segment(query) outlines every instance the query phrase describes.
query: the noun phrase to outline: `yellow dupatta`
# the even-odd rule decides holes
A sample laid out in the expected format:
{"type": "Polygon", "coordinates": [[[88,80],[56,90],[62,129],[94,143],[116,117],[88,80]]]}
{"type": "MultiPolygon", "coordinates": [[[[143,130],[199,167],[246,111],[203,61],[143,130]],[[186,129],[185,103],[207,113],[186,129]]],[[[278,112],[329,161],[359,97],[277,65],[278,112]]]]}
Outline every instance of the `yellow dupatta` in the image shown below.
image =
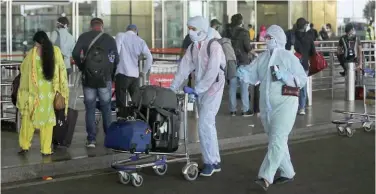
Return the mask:
{"type": "MultiPolygon", "coordinates": [[[[37,48],[35,47],[30,50],[20,66],[21,77],[20,78],[20,83],[17,96],[17,106],[22,116],[29,115],[31,120],[33,120],[33,114],[40,101],[38,91],[37,79],[38,81],[36,65],[35,61],[37,56],[37,48]]],[[[66,115],[68,110],[69,92],[67,75],[65,66],[60,49],[54,45],[54,52],[55,64],[54,77],[52,81],[52,84],[54,92],[59,92],[65,99],[65,106],[66,104],[65,115],[66,115]]]]}

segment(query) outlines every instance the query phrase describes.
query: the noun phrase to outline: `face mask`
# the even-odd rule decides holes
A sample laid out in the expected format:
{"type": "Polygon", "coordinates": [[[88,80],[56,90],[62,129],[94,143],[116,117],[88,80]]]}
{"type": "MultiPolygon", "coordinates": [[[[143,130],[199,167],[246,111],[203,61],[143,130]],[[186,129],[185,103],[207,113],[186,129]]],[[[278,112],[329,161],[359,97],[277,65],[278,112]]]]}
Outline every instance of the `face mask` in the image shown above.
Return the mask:
{"type": "Polygon", "coordinates": [[[310,26],[308,25],[307,24],[305,31],[308,32],[310,30],[310,26]]]}
{"type": "Polygon", "coordinates": [[[271,50],[277,47],[277,43],[275,39],[268,39],[270,40],[266,40],[266,45],[268,50],[271,50]]]}
{"type": "Polygon", "coordinates": [[[192,41],[195,42],[201,41],[205,39],[206,35],[205,33],[201,31],[197,31],[189,30],[189,36],[192,41]]]}

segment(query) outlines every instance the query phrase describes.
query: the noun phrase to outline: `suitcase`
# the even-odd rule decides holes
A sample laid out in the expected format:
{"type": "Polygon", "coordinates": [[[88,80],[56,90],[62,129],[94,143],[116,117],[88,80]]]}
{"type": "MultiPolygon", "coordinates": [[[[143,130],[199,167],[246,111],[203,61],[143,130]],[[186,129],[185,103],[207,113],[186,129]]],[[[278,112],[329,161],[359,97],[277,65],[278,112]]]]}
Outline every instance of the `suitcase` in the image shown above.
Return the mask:
{"type": "Polygon", "coordinates": [[[65,119],[64,110],[59,110],[55,111],[56,119],[56,124],[54,128],[53,129],[53,137],[52,141],[53,145],[58,146],[70,147],[72,141],[75,128],[78,116],[78,111],[71,108],[68,108],[67,119],[65,119]]]}
{"type": "MultiPolygon", "coordinates": [[[[152,129],[152,152],[164,152],[169,153],[174,152],[178,149],[179,145],[179,140],[180,120],[180,115],[177,113],[169,111],[162,109],[157,109],[149,109],[148,120],[149,124],[152,129]]],[[[147,109],[142,110],[144,115],[148,115],[146,114],[147,109]]]]}
{"type": "Polygon", "coordinates": [[[106,133],[105,142],[105,147],[116,150],[126,151],[130,151],[131,153],[138,152],[145,153],[149,153],[151,146],[151,130],[149,125],[145,122],[141,120],[119,120],[112,123],[106,133]]]}

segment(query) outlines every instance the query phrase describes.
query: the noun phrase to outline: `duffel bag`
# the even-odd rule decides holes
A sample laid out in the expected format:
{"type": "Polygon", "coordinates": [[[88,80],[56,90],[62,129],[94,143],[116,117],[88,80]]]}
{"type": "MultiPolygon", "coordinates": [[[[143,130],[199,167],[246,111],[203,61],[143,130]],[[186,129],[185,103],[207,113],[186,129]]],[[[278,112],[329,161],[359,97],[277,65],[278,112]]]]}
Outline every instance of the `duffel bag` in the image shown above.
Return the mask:
{"type": "Polygon", "coordinates": [[[125,151],[129,151],[132,153],[136,152],[147,153],[151,150],[152,145],[151,144],[151,138],[152,132],[150,126],[145,122],[141,120],[119,120],[112,123],[108,129],[106,133],[105,142],[105,147],[111,149],[125,151]]]}
{"type": "Polygon", "coordinates": [[[176,95],[175,92],[168,88],[165,88],[157,86],[148,85],[140,88],[140,97],[137,99],[141,100],[138,102],[142,105],[140,106],[149,107],[156,107],[164,109],[171,109],[176,110],[178,107],[178,100],[176,95]]]}

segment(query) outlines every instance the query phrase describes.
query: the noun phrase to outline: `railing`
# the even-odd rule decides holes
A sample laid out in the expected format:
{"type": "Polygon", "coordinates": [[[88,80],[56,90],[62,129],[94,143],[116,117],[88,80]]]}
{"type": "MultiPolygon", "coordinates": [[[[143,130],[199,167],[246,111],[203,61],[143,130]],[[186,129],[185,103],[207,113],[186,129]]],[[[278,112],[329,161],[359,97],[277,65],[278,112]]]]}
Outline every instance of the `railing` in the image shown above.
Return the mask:
{"type": "MultiPolygon", "coordinates": [[[[323,71],[311,76],[307,84],[308,90],[308,100],[309,98],[308,106],[312,105],[312,91],[331,90],[333,98],[336,89],[344,89],[344,78],[339,74],[340,68],[339,62],[336,55],[337,49],[338,41],[319,41],[315,43],[317,51],[323,53],[330,66],[323,71]]],[[[0,86],[1,90],[0,109],[0,120],[8,120],[17,119],[15,108],[10,99],[12,82],[15,76],[19,73],[18,68],[22,61],[17,61],[11,60],[13,56],[1,55],[2,58],[7,58],[7,60],[1,60],[0,65],[0,86]]],[[[158,71],[158,65],[164,62],[169,64],[177,62],[181,53],[181,49],[177,48],[172,49],[150,49],[154,57],[153,71],[152,76],[148,75],[147,79],[143,79],[141,85],[146,84],[150,77],[155,80],[160,79],[161,74],[165,74],[158,71]]],[[[373,41],[362,41],[364,61],[363,65],[366,67],[375,67],[375,46],[373,41]]],[[[265,44],[260,42],[251,42],[252,46],[256,52],[261,52],[265,51],[265,44]]],[[[145,60],[140,58],[140,66],[143,66],[145,60]]],[[[76,72],[78,71],[77,67],[73,65],[73,71],[76,72]]],[[[24,55],[14,55],[14,57],[19,57],[24,55]]],[[[165,81],[170,82],[170,77],[165,81]]],[[[71,84],[74,79],[70,79],[70,84],[71,84]]]]}

